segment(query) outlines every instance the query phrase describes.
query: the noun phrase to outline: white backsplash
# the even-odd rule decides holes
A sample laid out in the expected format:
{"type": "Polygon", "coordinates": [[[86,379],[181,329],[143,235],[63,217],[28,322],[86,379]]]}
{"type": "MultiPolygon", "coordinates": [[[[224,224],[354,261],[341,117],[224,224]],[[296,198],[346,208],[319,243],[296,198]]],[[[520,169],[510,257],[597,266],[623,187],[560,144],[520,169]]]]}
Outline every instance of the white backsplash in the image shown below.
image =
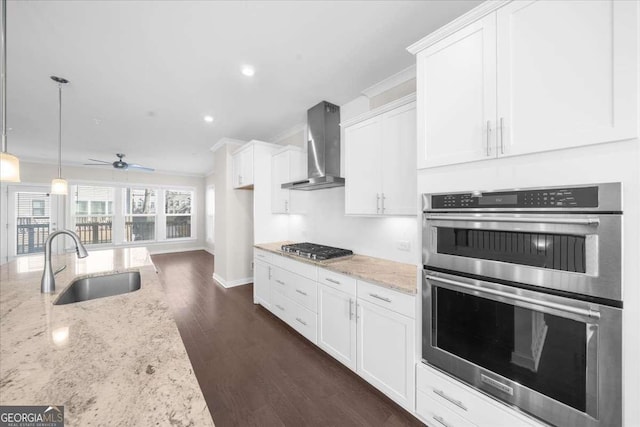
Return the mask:
{"type": "Polygon", "coordinates": [[[334,188],[308,192],[305,213],[301,215],[289,215],[289,240],[298,241],[305,241],[339,247],[352,250],[356,253],[405,263],[420,264],[420,251],[418,247],[418,226],[416,217],[391,217],[385,218],[344,216],[345,208],[344,186],[334,188]],[[398,249],[398,241],[410,242],[409,252],[398,249]]]}

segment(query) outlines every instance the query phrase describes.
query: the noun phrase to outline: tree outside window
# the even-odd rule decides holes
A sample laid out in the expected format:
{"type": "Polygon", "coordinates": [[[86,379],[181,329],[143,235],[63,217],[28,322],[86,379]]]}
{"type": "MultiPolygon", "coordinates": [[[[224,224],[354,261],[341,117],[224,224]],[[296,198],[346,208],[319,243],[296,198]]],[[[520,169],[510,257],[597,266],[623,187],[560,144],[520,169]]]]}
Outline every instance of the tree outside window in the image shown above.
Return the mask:
{"type": "Polygon", "coordinates": [[[165,195],[166,236],[167,239],[182,238],[186,238],[191,237],[192,207],[193,192],[187,191],[166,190],[165,195]]]}

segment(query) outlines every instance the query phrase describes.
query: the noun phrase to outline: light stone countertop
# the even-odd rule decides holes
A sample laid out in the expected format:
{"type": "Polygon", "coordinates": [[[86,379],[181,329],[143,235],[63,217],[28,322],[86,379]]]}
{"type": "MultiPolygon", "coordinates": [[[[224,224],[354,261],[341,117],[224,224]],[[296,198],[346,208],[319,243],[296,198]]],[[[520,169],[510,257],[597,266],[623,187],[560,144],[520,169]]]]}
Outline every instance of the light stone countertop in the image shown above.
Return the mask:
{"type": "Polygon", "coordinates": [[[281,245],[297,243],[289,241],[256,244],[254,247],[299,261],[312,264],[333,271],[367,281],[371,283],[412,295],[417,294],[417,269],[415,265],[396,262],[388,260],[355,254],[352,256],[323,261],[315,261],[292,254],[286,253],[281,250],[281,245]]]}
{"type": "Polygon", "coordinates": [[[172,315],[165,301],[165,295],[146,248],[125,248],[91,251],[86,259],[77,259],[75,254],[54,256],[53,269],[66,264],[68,268],[56,276],[56,293],[40,294],[40,282],[44,261],[44,254],[22,257],[0,267],[0,405],[64,405],[65,426],[111,426],[156,425],[213,426],[213,422],[172,315]],[[141,271],[141,290],[130,293],[54,307],[53,302],[74,279],[125,271],[141,271]]]}

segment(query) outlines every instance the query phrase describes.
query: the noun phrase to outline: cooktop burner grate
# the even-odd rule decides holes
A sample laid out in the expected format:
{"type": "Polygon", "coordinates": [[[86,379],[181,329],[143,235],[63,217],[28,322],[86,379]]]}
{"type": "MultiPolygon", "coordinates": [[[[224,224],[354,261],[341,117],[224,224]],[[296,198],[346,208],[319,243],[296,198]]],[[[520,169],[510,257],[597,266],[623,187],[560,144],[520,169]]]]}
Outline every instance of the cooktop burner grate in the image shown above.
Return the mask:
{"type": "Polygon", "coordinates": [[[351,250],[343,249],[306,242],[302,243],[283,245],[281,248],[283,252],[295,254],[302,257],[315,260],[325,260],[352,255],[354,254],[351,250]]]}

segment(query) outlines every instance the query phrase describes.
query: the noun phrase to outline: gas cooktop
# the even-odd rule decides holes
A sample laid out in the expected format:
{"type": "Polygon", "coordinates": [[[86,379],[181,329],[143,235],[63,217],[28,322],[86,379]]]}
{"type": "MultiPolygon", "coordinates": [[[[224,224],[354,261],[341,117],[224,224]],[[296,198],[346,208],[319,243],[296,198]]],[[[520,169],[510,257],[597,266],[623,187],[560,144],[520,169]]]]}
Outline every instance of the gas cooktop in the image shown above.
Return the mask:
{"type": "Polygon", "coordinates": [[[353,251],[349,250],[305,242],[303,243],[284,245],[281,248],[283,252],[295,254],[299,256],[314,260],[325,260],[353,255],[353,251]]]}

